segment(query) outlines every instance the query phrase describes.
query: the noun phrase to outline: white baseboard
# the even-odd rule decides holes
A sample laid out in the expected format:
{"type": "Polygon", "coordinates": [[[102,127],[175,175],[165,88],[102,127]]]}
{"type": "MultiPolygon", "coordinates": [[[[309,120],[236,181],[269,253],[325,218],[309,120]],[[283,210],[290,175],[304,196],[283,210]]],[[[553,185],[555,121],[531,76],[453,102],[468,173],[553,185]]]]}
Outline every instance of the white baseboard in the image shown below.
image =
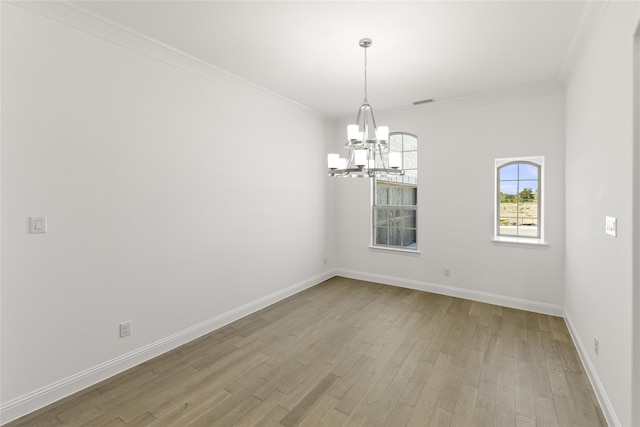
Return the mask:
{"type": "Polygon", "coordinates": [[[564,316],[564,308],[558,305],[512,297],[438,284],[375,274],[357,271],[342,269],[336,269],[335,274],[340,276],[390,285],[462,298],[492,304],[529,311],[545,314],[562,317],[564,316]]]}
{"type": "Polygon", "coordinates": [[[562,317],[566,320],[567,326],[578,352],[580,358],[589,378],[604,415],[609,425],[615,427],[621,426],[618,418],[590,359],[583,343],[568,313],[564,307],[557,305],[471,290],[449,286],[393,277],[344,269],[336,269],[334,274],[344,277],[402,287],[451,296],[529,311],[562,317]]]}
{"type": "Polygon", "coordinates": [[[335,276],[335,270],[329,270],[320,274],[227,312],[201,323],[98,365],[4,403],[0,407],[0,425],[5,424],[86,388],[193,340],[235,321],[335,276]]]}
{"type": "Polygon", "coordinates": [[[160,340],[34,391],[2,404],[0,408],[0,425],[7,423],[88,387],[222,327],[337,275],[345,277],[441,294],[535,312],[564,317],[582,362],[589,377],[608,423],[612,426],[621,426],[619,421],[596,373],[585,347],[568,314],[563,307],[551,304],[443,285],[344,269],[332,269],[220,315],[160,340]]]}
{"type": "Polygon", "coordinates": [[[564,315],[568,329],[570,333],[578,352],[579,356],[591,383],[601,408],[609,426],[616,427],[622,426],[607,395],[588,354],[587,350],[569,315],[565,308],[564,315]]]}

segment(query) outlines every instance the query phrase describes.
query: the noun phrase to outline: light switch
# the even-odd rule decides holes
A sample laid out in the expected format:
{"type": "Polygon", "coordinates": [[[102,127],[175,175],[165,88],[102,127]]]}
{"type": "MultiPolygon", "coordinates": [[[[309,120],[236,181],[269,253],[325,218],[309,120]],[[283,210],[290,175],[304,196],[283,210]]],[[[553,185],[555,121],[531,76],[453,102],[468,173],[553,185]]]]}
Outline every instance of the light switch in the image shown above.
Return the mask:
{"type": "Polygon", "coordinates": [[[30,233],[32,234],[47,233],[47,216],[32,216],[34,217],[29,217],[30,233]]]}
{"type": "Polygon", "coordinates": [[[617,235],[617,218],[613,217],[606,217],[606,219],[605,230],[606,234],[616,237],[617,235]]]}

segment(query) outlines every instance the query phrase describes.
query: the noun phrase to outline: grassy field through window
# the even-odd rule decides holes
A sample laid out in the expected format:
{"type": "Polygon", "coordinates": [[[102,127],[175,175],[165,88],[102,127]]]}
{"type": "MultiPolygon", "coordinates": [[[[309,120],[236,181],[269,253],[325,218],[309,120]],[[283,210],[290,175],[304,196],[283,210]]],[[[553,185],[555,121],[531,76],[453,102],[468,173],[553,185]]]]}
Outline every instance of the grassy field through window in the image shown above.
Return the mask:
{"type": "Polygon", "coordinates": [[[533,237],[538,236],[538,205],[537,201],[516,203],[517,202],[500,202],[500,235],[507,235],[533,237]]]}

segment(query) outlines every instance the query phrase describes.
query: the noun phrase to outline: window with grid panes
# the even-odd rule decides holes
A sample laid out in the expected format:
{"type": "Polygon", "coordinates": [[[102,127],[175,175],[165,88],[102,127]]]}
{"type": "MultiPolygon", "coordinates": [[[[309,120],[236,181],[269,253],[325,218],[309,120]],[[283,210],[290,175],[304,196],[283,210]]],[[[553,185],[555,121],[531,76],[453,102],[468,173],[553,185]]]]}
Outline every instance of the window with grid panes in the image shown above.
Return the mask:
{"type": "Polygon", "coordinates": [[[387,152],[383,153],[383,157],[388,166],[389,151],[401,152],[402,156],[402,167],[406,173],[402,176],[382,176],[374,178],[373,193],[373,217],[372,246],[395,248],[411,250],[417,250],[417,187],[418,165],[417,136],[406,133],[395,132],[390,134],[387,152]]]}
{"type": "Polygon", "coordinates": [[[516,238],[520,240],[543,241],[542,224],[542,179],[544,158],[540,157],[530,157],[526,158],[496,159],[496,239],[507,238],[516,238]]]}

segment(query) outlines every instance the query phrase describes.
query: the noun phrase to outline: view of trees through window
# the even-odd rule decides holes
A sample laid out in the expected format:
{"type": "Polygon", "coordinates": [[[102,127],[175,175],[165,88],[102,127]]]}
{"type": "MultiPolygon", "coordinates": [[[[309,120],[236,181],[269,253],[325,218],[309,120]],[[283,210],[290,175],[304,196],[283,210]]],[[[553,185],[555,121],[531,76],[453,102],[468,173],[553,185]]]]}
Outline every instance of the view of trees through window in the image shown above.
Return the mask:
{"type": "Polygon", "coordinates": [[[510,162],[498,167],[498,235],[503,236],[529,237],[540,238],[540,221],[540,165],[530,162],[510,162]]]}
{"type": "MultiPolygon", "coordinates": [[[[391,133],[388,150],[402,153],[402,166],[406,174],[402,176],[387,176],[377,177],[374,181],[373,206],[373,244],[377,246],[387,246],[417,249],[417,137],[406,133],[391,133]]],[[[388,160],[388,151],[382,156],[388,160]]]]}

